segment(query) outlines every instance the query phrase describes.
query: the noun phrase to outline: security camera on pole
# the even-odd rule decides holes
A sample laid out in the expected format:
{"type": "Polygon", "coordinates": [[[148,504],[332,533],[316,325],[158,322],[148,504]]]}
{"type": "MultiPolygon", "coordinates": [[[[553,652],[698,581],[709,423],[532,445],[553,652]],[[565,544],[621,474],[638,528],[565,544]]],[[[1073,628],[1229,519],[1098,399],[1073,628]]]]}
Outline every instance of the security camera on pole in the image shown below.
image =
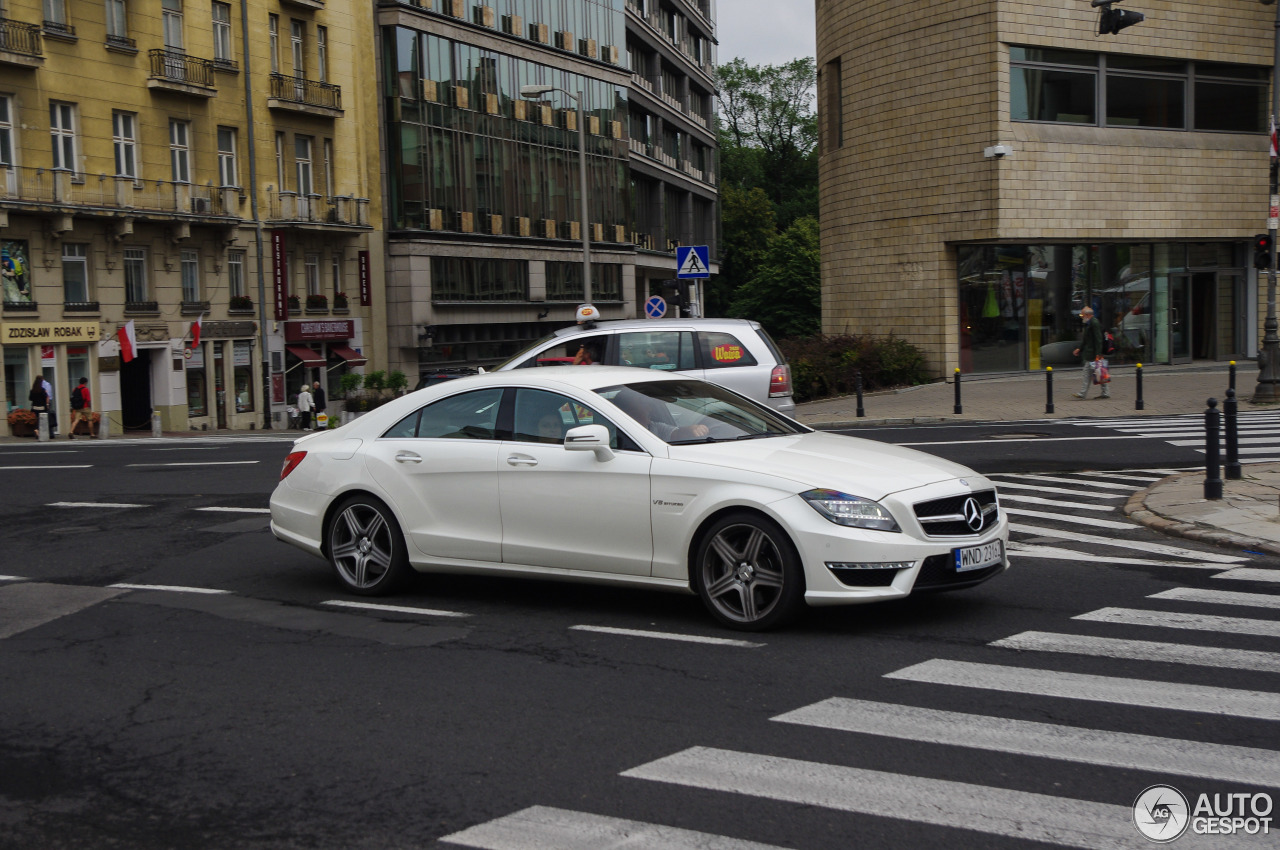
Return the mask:
{"type": "Polygon", "coordinates": [[[1092,0],[1091,7],[1100,8],[1098,35],[1117,34],[1120,30],[1141,22],[1145,19],[1145,14],[1129,10],[1113,9],[1112,5],[1120,0],[1092,0]]]}

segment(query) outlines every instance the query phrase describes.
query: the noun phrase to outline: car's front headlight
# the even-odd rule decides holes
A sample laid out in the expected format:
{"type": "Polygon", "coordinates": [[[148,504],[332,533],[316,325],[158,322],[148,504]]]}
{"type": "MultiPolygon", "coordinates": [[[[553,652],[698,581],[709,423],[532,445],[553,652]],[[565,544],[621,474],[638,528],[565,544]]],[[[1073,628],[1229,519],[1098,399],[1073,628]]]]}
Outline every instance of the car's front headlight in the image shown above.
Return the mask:
{"type": "Polygon", "coordinates": [[[878,502],[827,489],[815,489],[800,494],[803,499],[819,513],[832,522],[846,526],[885,531],[900,532],[900,528],[888,510],[878,502]]]}

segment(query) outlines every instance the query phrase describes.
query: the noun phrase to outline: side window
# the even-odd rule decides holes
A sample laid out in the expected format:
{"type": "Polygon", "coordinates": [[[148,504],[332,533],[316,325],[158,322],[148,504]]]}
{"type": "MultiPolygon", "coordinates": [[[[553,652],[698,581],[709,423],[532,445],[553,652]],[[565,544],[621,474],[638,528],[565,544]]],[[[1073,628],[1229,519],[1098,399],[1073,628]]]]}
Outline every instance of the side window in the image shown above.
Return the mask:
{"type": "Polygon", "coordinates": [[[758,365],[756,360],[741,341],[731,334],[723,332],[700,332],[699,337],[704,367],[708,369],[753,366],[758,365]]]}
{"type": "Polygon", "coordinates": [[[638,447],[618,431],[612,422],[590,408],[565,396],[540,390],[517,389],[514,411],[513,439],[517,441],[558,444],[562,443],[569,429],[583,425],[600,424],[609,430],[611,448],[634,450],[638,447]],[[620,436],[623,440],[621,447],[619,441],[620,436]]]}
{"type": "Polygon", "coordinates": [[[491,440],[496,439],[496,423],[503,391],[499,388],[464,393],[437,401],[404,418],[385,433],[383,437],[407,437],[491,440]]]}
{"type": "Polygon", "coordinates": [[[606,351],[608,335],[597,335],[595,336],[577,336],[563,342],[558,343],[535,354],[522,361],[516,368],[523,368],[547,366],[572,365],[577,357],[580,348],[585,350],[588,356],[587,364],[602,364],[606,351]]]}
{"type": "Polygon", "coordinates": [[[619,364],[661,370],[690,370],[696,368],[693,343],[693,333],[688,331],[644,331],[619,334],[619,364]]]}

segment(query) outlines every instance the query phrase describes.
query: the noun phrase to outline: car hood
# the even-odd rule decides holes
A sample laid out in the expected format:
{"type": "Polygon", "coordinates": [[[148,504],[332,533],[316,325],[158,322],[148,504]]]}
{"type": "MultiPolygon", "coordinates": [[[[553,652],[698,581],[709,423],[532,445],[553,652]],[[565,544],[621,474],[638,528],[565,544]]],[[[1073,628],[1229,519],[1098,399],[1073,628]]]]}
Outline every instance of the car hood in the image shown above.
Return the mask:
{"type": "Polygon", "coordinates": [[[966,467],[933,455],[876,441],[821,432],[798,435],[702,445],[671,446],[670,456],[675,459],[750,470],[795,481],[803,488],[829,488],[870,499],[879,500],[892,493],[964,477],[982,479],[979,474],[966,467]]]}

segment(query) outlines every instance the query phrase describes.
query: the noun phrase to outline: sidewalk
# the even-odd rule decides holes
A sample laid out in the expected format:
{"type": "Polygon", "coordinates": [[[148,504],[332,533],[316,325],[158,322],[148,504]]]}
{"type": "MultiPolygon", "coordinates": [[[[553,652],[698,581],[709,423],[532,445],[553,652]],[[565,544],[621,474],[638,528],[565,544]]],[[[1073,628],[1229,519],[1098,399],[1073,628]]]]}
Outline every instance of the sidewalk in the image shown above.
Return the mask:
{"type": "MultiPolygon", "coordinates": [[[[1080,368],[1054,370],[1054,414],[1046,413],[1046,380],[1044,372],[987,378],[965,377],[961,383],[962,414],[954,414],[954,384],[947,382],[902,390],[863,394],[865,418],[857,418],[855,396],[798,404],[795,419],[816,428],[853,428],[871,425],[1181,415],[1203,415],[1210,397],[1223,402],[1228,384],[1228,364],[1143,367],[1143,410],[1135,410],[1136,381],[1134,368],[1118,367],[1112,372],[1111,400],[1098,399],[1096,386],[1086,401],[1071,397],[1081,385],[1080,368]]],[[[1123,510],[1133,520],[1163,533],[1237,549],[1280,555],[1280,464],[1245,465],[1241,481],[1224,481],[1224,498],[1212,501],[1203,499],[1203,471],[1171,476],[1133,495],[1123,510]]],[[[1237,363],[1237,395],[1240,413],[1275,410],[1280,413],[1280,405],[1256,405],[1249,401],[1256,383],[1257,367],[1251,360],[1237,363]]]]}

